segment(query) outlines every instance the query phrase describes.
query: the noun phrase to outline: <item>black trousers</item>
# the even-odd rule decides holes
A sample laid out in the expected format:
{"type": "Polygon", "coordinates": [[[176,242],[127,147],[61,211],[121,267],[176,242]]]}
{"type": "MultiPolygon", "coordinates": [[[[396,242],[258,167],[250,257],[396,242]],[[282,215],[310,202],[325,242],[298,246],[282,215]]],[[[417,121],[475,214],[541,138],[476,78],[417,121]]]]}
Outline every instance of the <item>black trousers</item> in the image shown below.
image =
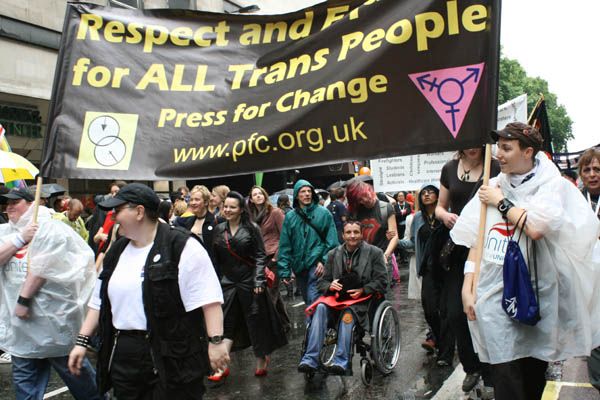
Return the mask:
{"type": "Polygon", "coordinates": [[[425,318],[435,337],[436,345],[438,349],[438,359],[447,361],[450,365],[454,356],[454,343],[455,339],[445,320],[441,318],[440,309],[442,297],[442,283],[433,271],[426,271],[422,277],[422,305],[424,312],[425,318]]]}
{"type": "Polygon", "coordinates": [[[501,364],[494,364],[490,367],[494,384],[495,400],[538,400],[542,397],[546,383],[545,375],[548,363],[534,358],[528,357],[501,364]]]}
{"type": "Polygon", "coordinates": [[[205,391],[203,379],[199,379],[189,383],[172,387],[165,387],[155,373],[149,344],[143,335],[129,334],[123,331],[118,338],[110,374],[115,395],[118,400],[161,400],[168,399],[201,400],[205,391]]]}
{"type": "MultiPolygon", "coordinates": [[[[461,266],[453,265],[451,269],[443,274],[442,305],[441,311],[442,319],[446,321],[455,338],[459,359],[466,373],[478,372],[482,370],[480,361],[474,350],[466,316],[462,302],[462,289],[464,274],[461,266]]],[[[484,378],[486,381],[488,377],[484,370],[484,378]]],[[[491,381],[485,383],[491,385],[491,381]]]]}

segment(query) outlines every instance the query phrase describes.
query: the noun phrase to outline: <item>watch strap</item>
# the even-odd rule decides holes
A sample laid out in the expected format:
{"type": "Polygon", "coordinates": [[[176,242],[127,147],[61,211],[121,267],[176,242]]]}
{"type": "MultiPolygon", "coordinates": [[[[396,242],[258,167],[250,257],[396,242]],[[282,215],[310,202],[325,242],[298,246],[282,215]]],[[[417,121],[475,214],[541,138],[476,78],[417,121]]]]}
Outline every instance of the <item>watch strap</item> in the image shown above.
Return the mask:
{"type": "Polygon", "coordinates": [[[223,340],[223,336],[221,335],[215,335],[208,338],[208,341],[213,344],[220,344],[223,340]]]}
{"type": "Polygon", "coordinates": [[[19,296],[17,300],[17,304],[19,304],[25,307],[30,307],[32,299],[30,298],[26,298],[22,296],[19,296]]]}

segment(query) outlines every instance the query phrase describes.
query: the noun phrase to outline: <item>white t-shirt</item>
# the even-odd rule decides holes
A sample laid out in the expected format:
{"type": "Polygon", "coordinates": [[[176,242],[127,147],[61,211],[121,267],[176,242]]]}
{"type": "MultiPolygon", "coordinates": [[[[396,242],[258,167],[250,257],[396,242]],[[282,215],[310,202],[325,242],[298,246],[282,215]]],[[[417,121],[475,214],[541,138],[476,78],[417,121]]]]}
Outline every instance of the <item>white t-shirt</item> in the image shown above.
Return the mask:
{"type": "MultiPolygon", "coordinates": [[[[109,282],[108,291],[113,319],[113,327],[120,330],[147,330],[147,323],[142,298],[142,292],[143,272],[145,263],[153,244],[138,249],[129,242],[121,255],[109,282]]],[[[223,303],[222,290],[211,261],[205,249],[197,240],[189,238],[180,257],[178,280],[181,298],[185,308],[188,312],[211,303],[223,303]]],[[[88,305],[93,309],[99,310],[101,305],[100,294],[101,281],[98,280],[92,297],[88,305]]]]}

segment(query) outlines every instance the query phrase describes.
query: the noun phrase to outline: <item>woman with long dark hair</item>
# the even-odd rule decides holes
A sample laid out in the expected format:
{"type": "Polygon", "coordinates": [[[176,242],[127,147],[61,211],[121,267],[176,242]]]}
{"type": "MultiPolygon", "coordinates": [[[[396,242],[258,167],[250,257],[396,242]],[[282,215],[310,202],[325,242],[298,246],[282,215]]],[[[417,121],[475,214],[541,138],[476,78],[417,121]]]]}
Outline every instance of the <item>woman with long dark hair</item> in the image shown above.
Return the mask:
{"type": "Polygon", "coordinates": [[[279,241],[282,227],[285,216],[284,212],[271,204],[268,194],[265,189],[259,186],[253,186],[249,195],[248,210],[252,221],[259,226],[264,244],[267,258],[267,267],[276,275],[272,285],[268,290],[286,332],[290,329],[291,323],[284,304],[281,298],[279,287],[280,281],[276,274],[277,264],[277,257],[279,249],[279,241]]]}
{"type": "MultiPolygon", "coordinates": [[[[252,345],[256,359],[255,376],[266,376],[271,352],[287,343],[282,325],[266,290],[266,281],[264,271],[266,260],[265,248],[259,227],[251,221],[248,213],[244,206],[244,197],[237,192],[233,191],[227,195],[223,205],[222,214],[226,220],[215,227],[213,242],[213,256],[222,273],[221,283],[224,299],[223,309],[224,315],[224,340],[228,349],[232,351],[241,350],[252,345]]],[[[229,368],[218,371],[208,378],[214,382],[221,382],[229,373],[229,368]]]]}

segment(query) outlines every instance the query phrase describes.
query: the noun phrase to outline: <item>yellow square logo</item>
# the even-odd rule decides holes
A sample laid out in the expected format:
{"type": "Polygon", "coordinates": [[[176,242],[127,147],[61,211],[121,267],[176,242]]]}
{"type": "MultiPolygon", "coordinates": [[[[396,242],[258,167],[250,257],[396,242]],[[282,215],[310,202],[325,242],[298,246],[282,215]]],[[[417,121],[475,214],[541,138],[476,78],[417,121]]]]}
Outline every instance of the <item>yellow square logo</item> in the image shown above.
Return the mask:
{"type": "Polygon", "coordinates": [[[86,112],[77,164],[77,168],[120,170],[129,170],[137,128],[138,114],[131,114],[96,112],[86,112]]]}

